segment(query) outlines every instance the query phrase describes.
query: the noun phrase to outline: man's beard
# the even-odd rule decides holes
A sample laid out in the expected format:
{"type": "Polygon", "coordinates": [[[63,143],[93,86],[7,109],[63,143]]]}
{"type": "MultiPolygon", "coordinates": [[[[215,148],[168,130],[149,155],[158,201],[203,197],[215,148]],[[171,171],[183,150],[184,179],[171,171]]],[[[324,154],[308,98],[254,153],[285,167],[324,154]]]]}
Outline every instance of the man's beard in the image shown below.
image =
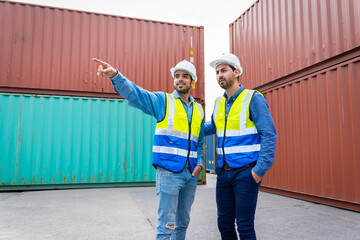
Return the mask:
{"type": "Polygon", "coordinates": [[[229,77],[228,79],[222,78],[219,79],[219,83],[220,87],[224,89],[225,90],[229,88],[229,87],[233,85],[235,78],[236,77],[229,77]],[[220,84],[221,80],[225,80],[225,82],[221,83],[220,84]]]}
{"type": "Polygon", "coordinates": [[[188,93],[189,92],[191,87],[179,89],[176,87],[175,88],[178,93],[188,93]]]}
{"type": "Polygon", "coordinates": [[[191,88],[191,86],[187,87],[186,85],[183,85],[183,88],[179,89],[177,85],[175,85],[175,88],[178,93],[185,93],[185,94],[189,92],[191,88]]]}

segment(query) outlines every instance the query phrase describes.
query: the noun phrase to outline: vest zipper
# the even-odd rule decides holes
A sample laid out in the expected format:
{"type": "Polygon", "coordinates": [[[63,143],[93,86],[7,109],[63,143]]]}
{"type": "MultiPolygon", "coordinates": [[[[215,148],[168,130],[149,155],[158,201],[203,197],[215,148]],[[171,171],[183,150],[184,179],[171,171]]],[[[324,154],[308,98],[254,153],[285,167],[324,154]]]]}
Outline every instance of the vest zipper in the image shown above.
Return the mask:
{"type": "Polygon", "coordinates": [[[189,123],[189,130],[188,145],[188,150],[187,161],[189,161],[189,159],[191,148],[190,135],[191,137],[191,123],[189,123]]]}
{"type": "MultiPolygon", "coordinates": [[[[187,161],[189,161],[189,159],[191,148],[190,135],[191,137],[191,128],[192,118],[191,121],[187,124],[189,124],[189,128],[188,143],[188,150],[187,161]]],[[[193,118],[193,114],[194,110],[193,112],[194,105],[193,104],[192,112],[192,116],[193,118]]],[[[189,166],[190,168],[190,164],[189,162],[189,166]]]]}
{"type": "Polygon", "coordinates": [[[225,124],[224,133],[222,145],[223,157],[224,165],[226,160],[225,159],[225,152],[224,147],[225,141],[226,131],[227,121],[227,117],[228,117],[226,113],[225,116],[225,124]]]}

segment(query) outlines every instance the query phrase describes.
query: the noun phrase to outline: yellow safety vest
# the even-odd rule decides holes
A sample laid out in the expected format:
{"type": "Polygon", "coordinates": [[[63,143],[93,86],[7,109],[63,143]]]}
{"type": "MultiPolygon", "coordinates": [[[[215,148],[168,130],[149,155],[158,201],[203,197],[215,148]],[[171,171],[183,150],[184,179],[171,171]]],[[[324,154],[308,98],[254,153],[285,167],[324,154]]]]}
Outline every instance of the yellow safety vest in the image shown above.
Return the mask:
{"type": "Polygon", "coordinates": [[[252,97],[255,91],[246,89],[241,92],[232,105],[226,118],[225,105],[226,100],[223,96],[216,99],[213,116],[216,127],[217,141],[218,167],[223,167],[224,161],[232,168],[238,168],[248,164],[257,160],[260,152],[260,137],[255,126],[254,122],[250,120],[249,108],[252,97]]]}
{"type": "Polygon", "coordinates": [[[198,140],[202,122],[204,117],[204,113],[202,107],[199,103],[192,102],[192,118],[190,123],[189,123],[187,114],[182,102],[179,98],[174,98],[173,94],[166,94],[166,111],[164,119],[157,123],[154,140],[153,151],[153,163],[154,167],[160,166],[174,172],[181,172],[184,168],[188,160],[191,171],[194,169],[197,163],[197,158],[198,140]]]}

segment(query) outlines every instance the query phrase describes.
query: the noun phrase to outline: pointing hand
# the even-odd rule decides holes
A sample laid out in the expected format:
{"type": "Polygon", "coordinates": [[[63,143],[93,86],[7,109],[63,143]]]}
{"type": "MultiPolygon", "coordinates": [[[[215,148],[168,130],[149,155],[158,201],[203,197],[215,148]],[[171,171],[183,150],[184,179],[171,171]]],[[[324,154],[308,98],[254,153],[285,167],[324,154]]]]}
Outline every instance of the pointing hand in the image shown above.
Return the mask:
{"type": "Polygon", "coordinates": [[[97,75],[100,77],[107,77],[112,78],[116,76],[117,72],[117,70],[115,69],[109,64],[101,60],[95,58],[91,59],[99,64],[100,64],[97,71],[97,75]]]}

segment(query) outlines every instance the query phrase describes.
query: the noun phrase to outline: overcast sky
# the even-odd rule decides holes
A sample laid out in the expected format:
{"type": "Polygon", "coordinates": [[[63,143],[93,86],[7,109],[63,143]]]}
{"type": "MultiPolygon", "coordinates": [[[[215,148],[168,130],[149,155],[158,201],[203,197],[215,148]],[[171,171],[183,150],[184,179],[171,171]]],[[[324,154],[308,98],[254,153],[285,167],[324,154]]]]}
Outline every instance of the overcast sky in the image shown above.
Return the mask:
{"type": "Polygon", "coordinates": [[[209,65],[210,62],[218,57],[224,52],[229,52],[229,24],[235,20],[251,6],[257,0],[224,0],[220,1],[210,0],[183,0],[179,1],[169,0],[104,0],[99,1],[91,0],[16,0],[16,1],[73,9],[132,17],[191,25],[204,26],[205,32],[205,87],[206,115],[206,121],[210,120],[214,102],[216,97],[223,94],[223,90],[218,85],[215,78],[215,72],[209,65]]]}

